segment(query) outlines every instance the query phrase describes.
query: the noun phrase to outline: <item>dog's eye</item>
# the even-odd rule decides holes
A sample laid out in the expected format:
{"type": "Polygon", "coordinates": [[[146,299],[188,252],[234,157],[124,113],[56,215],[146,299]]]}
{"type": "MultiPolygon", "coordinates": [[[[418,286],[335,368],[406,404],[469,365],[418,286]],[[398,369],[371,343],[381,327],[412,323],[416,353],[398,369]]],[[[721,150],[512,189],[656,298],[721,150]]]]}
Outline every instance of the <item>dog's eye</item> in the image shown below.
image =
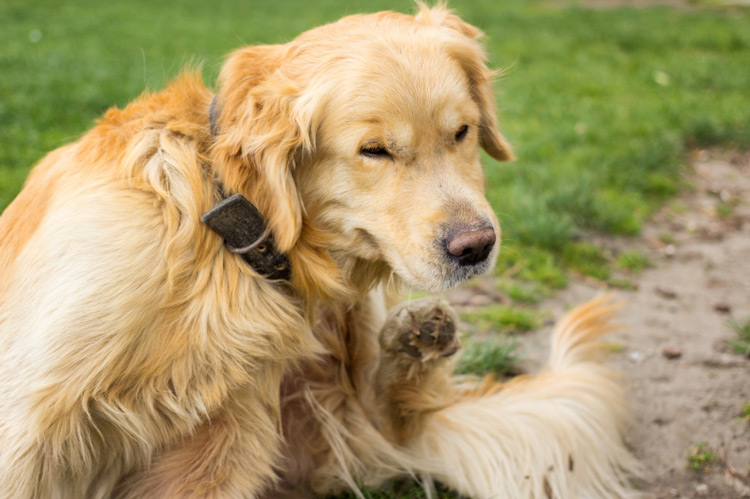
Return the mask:
{"type": "Polygon", "coordinates": [[[382,159],[387,158],[392,158],[391,154],[383,146],[376,144],[369,144],[362,147],[359,152],[362,155],[373,158],[378,158],[382,159]]]}
{"type": "Polygon", "coordinates": [[[468,131],[468,125],[465,125],[461,126],[457,132],[456,131],[455,138],[456,142],[460,142],[467,135],[468,131]]]}

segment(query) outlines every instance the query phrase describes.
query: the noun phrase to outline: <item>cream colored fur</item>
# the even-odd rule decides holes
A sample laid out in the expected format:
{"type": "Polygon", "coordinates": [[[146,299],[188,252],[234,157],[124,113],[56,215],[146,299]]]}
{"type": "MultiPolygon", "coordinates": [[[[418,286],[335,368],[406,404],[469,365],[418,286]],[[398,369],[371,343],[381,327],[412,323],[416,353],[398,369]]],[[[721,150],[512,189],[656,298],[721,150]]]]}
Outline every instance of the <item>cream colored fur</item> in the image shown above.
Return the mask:
{"type": "MultiPolygon", "coordinates": [[[[611,321],[615,307],[603,296],[569,312],[555,327],[548,366],[541,374],[520,376],[503,385],[494,381],[451,376],[452,362],[443,359],[397,386],[410,391],[412,398],[404,401],[414,409],[413,418],[419,420],[419,430],[403,442],[383,429],[394,406],[382,407],[367,398],[366,389],[354,394],[353,385],[368,386],[368,381],[346,376],[347,369],[331,369],[336,382],[311,379],[294,393],[290,402],[296,414],[313,413],[314,421],[306,418],[306,427],[295,420],[294,427],[304,429],[292,434],[297,445],[291,455],[316,455],[316,464],[305,479],[320,494],[364,485],[377,486],[394,477],[409,475],[422,480],[429,492],[433,478],[472,498],[581,498],[636,497],[641,495],[629,487],[629,480],[638,475],[641,468],[620,440],[630,421],[625,400],[614,373],[598,363],[601,335],[613,329],[611,321]],[[432,396],[432,407],[419,407],[418,398],[432,396]],[[310,440],[307,454],[301,441],[310,440]]],[[[383,351],[375,362],[380,368],[371,371],[369,384],[375,384],[383,369],[395,370],[383,351]]],[[[286,494],[293,498],[301,492],[292,488],[286,494]]]]}
{"type": "Polygon", "coordinates": [[[81,140],[52,152],[35,167],[23,190],[0,218],[0,498],[225,497],[302,496],[373,484],[405,473],[434,478],[477,497],[575,497],[628,496],[623,480],[634,467],[622,443],[624,400],[608,372],[590,359],[590,349],[605,326],[597,304],[560,327],[548,373],[501,387],[452,378],[449,350],[423,345],[421,359],[405,358],[396,343],[410,314],[396,315],[405,306],[427,318],[437,309],[442,320],[452,314],[444,304],[421,302],[396,307],[382,327],[400,284],[438,290],[490,270],[500,246],[495,244],[488,260],[465,267],[446,256],[444,238],[451,226],[481,222],[501,236],[497,219],[485,198],[479,147],[500,161],[513,158],[510,148],[498,130],[491,80],[478,39],[481,33],[444,8],[421,8],[416,16],[388,13],[349,17],[308,32],[288,44],[244,48],[231,55],[221,73],[216,101],[218,132],[212,136],[209,124],[210,93],[195,75],[185,75],[166,90],[141,96],[122,110],[112,108],[81,140]],[[293,282],[281,285],[258,275],[199,220],[220,199],[221,193],[242,193],[262,211],[279,247],[290,254],[293,282]],[[365,154],[380,147],[388,154],[365,154]]]}

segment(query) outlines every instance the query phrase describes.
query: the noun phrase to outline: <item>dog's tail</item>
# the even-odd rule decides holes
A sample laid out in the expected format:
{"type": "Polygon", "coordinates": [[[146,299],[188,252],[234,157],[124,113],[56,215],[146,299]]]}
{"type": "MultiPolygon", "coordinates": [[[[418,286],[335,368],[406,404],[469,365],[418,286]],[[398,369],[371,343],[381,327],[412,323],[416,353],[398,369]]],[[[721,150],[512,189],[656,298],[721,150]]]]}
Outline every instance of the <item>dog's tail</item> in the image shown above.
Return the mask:
{"type": "Polygon", "coordinates": [[[556,325],[552,337],[552,346],[547,366],[550,371],[558,371],[582,363],[596,361],[601,349],[601,345],[598,340],[606,333],[618,329],[612,322],[614,314],[620,307],[621,303],[611,303],[609,296],[604,295],[579,306],[564,316],[556,325]]]}
{"type": "Polygon", "coordinates": [[[638,474],[638,464],[623,444],[622,436],[629,422],[625,398],[612,373],[595,360],[601,335],[613,329],[611,320],[617,305],[612,305],[605,296],[580,306],[569,313],[560,321],[553,332],[552,349],[547,368],[539,375],[518,377],[503,385],[497,385],[470,392],[458,402],[430,416],[421,435],[410,449],[422,469],[430,469],[433,478],[470,497],[485,498],[598,498],[638,496],[627,481],[638,474]]]}

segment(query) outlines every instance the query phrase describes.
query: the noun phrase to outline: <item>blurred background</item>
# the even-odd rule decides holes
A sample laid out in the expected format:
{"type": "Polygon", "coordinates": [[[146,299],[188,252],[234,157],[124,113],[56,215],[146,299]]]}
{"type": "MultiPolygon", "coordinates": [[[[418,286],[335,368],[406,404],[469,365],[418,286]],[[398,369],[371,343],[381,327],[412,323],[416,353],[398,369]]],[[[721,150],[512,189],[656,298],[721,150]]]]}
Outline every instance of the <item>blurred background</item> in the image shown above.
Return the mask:
{"type": "MultiPolygon", "coordinates": [[[[647,215],[680,189],[680,166],[693,148],[708,146],[750,147],[750,10],[709,1],[672,0],[662,3],[622,0],[589,0],[584,2],[504,0],[456,0],[449,4],[458,14],[484,31],[491,66],[504,71],[496,86],[502,130],[516,148],[518,162],[501,165],[485,157],[490,199],[503,224],[505,249],[502,264],[515,265],[519,257],[528,260],[524,267],[545,275],[526,275],[548,286],[561,286],[565,279],[556,268],[583,267],[598,253],[593,249],[569,244],[589,231],[636,235],[647,215]],[[532,252],[520,256],[518,248],[533,248],[532,252]]],[[[81,135],[109,106],[122,106],[145,90],[160,90],[186,66],[201,65],[207,85],[212,86],[225,54],[245,44],[284,43],[303,31],[351,13],[385,10],[414,11],[414,3],[406,0],[319,1],[287,0],[274,2],[246,0],[159,2],[139,0],[117,2],[4,0],[0,8],[0,210],[18,193],[31,165],[49,151],[81,135]]]]}
{"type": "MultiPolygon", "coordinates": [[[[740,371],[714,371],[730,346],[735,355],[750,354],[750,319],[726,322],[729,312],[750,314],[749,263],[738,272],[736,262],[750,261],[750,231],[737,228],[750,219],[750,168],[750,146],[750,7],[747,0],[731,3],[715,0],[450,0],[450,8],[484,31],[490,66],[502,71],[495,85],[501,129],[514,146],[518,160],[505,165],[484,156],[488,196],[503,226],[503,248],[494,277],[450,294],[475,341],[464,343],[461,372],[511,375],[519,372],[519,339],[533,355],[535,331],[549,323],[555,307],[566,307],[591,295],[579,285],[618,290],[643,308],[672,299],[663,308],[672,316],[643,318],[641,338],[622,336],[608,348],[615,364],[635,380],[629,387],[639,421],[637,455],[644,459],[659,497],[702,495],[703,473],[730,468],[704,465],[719,460],[718,441],[736,442],[742,459],[738,480],[748,483],[750,397],[748,364],[730,364],[740,371]],[[713,226],[735,234],[716,240],[716,255],[692,261],[699,269],[726,268],[720,278],[708,273],[677,287],[689,257],[663,275],[656,268],[648,278],[637,277],[648,267],[664,267],[668,257],[695,251],[696,213],[702,211],[709,237],[713,226]],[[686,289],[712,286],[723,279],[731,284],[720,302],[714,295],[689,297],[686,289]],[[665,342],[679,337],[664,324],[677,324],[675,316],[683,316],[685,336],[658,355],[665,342]],[[700,371],[670,371],[683,353],[700,371]],[[703,394],[717,392],[719,384],[730,392],[717,401],[698,403],[703,394]],[[621,242],[640,241],[658,217],[662,224],[650,230],[648,244],[621,242]],[[726,314],[705,325],[699,321],[713,314],[726,314]],[[656,381],[665,389],[658,394],[648,390],[656,381]],[[672,378],[685,380],[680,386],[664,382],[672,378]],[[710,159],[717,155],[723,158],[719,166],[710,159]],[[716,338],[705,338],[708,331],[717,331],[716,338]],[[682,421],[679,414],[698,414],[682,421]],[[563,287],[570,298],[560,301],[563,287]]],[[[226,54],[241,45],[283,43],[309,28],[355,13],[383,10],[416,11],[412,0],[265,0],[101,1],[3,0],[0,4],[0,211],[17,195],[32,165],[49,151],[80,136],[111,106],[122,107],[145,90],[160,90],[186,67],[201,67],[207,86],[212,87],[226,54]]],[[[379,497],[422,497],[414,486],[396,483],[379,497]]],[[[709,482],[717,497],[742,497],[728,488],[709,482]]]]}

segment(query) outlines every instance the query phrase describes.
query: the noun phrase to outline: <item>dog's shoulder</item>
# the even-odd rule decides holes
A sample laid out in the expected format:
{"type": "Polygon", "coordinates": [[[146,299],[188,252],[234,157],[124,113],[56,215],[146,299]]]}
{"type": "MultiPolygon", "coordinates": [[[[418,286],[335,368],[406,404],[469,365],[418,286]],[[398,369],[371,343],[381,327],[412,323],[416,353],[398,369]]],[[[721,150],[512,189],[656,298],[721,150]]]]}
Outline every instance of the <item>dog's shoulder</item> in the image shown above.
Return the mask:
{"type": "Polygon", "coordinates": [[[98,122],[98,127],[91,131],[98,136],[114,132],[127,140],[147,129],[166,129],[198,140],[207,138],[208,110],[212,95],[204,85],[199,74],[191,72],[184,72],[165,89],[157,92],[145,92],[121,109],[114,107],[110,108],[98,122]]]}
{"type": "MultiPolygon", "coordinates": [[[[81,140],[80,157],[88,164],[107,168],[116,176],[139,177],[142,169],[155,155],[163,154],[165,158],[187,153],[197,157],[205,156],[211,141],[208,112],[212,95],[203,84],[198,73],[185,72],[165,89],[155,93],[145,92],[122,109],[115,107],[108,110],[93,129],[81,140]]],[[[189,164],[183,162],[174,166],[186,168],[189,164]]]]}
{"type": "Polygon", "coordinates": [[[30,244],[54,244],[52,240],[33,241],[40,238],[40,228],[53,224],[52,232],[76,233],[83,244],[95,218],[114,232],[127,230],[140,234],[159,234],[162,240],[172,240],[187,224],[191,227],[183,245],[192,245],[195,232],[200,230],[199,216],[211,207],[214,187],[207,164],[210,141],[208,110],[212,96],[196,74],[186,73],[161,92],[143,94],[122,109],[114,108],[107,111],[97,124],[77,141],[51,152],[36,165],[22,191],[0,217],[0,271],[13,265],[18,255],[30,244]],[[80,226],[85,219],[89,229],[80,226]]]}

